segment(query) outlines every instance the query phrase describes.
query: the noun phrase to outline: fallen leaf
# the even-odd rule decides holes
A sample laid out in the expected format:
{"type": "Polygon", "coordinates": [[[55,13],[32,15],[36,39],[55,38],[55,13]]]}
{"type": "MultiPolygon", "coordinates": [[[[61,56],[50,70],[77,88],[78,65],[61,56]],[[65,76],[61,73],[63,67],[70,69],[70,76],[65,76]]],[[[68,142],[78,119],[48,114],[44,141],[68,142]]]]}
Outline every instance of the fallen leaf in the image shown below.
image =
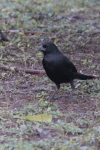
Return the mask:
{"type": "Polygon", "coordinates": [[[44,114],[38,114],[40,115],[28,116],[22,116],[22,119],[27,120],[33,121],[42,122],[46,121],[47,122],[51,122],[52,120],[52,115],[44,114]]]}

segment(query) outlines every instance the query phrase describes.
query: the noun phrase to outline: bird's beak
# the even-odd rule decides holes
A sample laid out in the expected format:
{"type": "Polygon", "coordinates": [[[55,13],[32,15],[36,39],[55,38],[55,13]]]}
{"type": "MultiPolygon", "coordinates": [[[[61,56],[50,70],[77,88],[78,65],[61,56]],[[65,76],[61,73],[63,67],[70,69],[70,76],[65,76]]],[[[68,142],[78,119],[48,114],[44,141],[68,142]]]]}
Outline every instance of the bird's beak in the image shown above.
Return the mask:
{"type": "Polygon", "coordinates": [[[43,48],[42,44],[39,48],[39,51],[44,52],[45,52],[45,48],[43,48]]]}

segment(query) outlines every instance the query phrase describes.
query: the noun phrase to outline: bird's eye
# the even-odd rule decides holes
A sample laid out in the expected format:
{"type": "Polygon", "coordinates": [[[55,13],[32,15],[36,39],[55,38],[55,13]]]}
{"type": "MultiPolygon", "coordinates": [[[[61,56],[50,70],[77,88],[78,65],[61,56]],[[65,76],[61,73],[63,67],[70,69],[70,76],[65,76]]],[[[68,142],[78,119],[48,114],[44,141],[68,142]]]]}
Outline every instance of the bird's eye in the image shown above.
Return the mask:
{"type": "Polygon", "coordinates": [[[43,45],[44,48],[47,48],[49,46],[47,45],[43,45]]]}

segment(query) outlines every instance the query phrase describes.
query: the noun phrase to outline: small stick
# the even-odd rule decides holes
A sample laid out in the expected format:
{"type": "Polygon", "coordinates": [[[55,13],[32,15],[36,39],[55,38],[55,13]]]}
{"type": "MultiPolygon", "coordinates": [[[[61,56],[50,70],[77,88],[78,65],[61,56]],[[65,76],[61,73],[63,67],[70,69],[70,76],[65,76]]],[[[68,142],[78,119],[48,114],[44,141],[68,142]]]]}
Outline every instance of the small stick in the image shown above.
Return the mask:
{"type": "Polygon", "coordinates": [[[18,72],[22,71],[26,73],[33,74],[43,74],[41,75],[45,74],[45,71],[44,70],[40,70],[28,69],[20,68],[14,67],[4,66],[0,66],[0,68],[1,70],[10,71],[18,72]]]}

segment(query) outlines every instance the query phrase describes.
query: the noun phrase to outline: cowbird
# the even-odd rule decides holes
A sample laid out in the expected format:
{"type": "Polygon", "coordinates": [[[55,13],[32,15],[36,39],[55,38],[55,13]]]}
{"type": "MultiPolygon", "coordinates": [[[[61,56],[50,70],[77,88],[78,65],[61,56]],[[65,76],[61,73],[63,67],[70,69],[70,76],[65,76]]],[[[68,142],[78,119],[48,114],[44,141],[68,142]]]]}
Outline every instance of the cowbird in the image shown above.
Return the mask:
{"type": "Polygon", "coordinates": [[[39,49],[42,53],[43,51],[44,56],[42,62],[44,68],[48,77],[56,84],[57,88],[57,89],[49,99],[50,100],[52,100],[54,96],[60,87],[60,84],[63,83],[70,83],[71,85],[72,91],[70,95],[70,100],[73,100],[74,87],[75,88],[73,80],[76,79],[84,80],[91,79],[95,78],[95,76],[89,75],[85,75],[78,72],[77,71],[77,70],[73,63],[65,56],[60,52],[55,44],[51,42],[46,42],[42,43],[42,44],[39,49]]]}

